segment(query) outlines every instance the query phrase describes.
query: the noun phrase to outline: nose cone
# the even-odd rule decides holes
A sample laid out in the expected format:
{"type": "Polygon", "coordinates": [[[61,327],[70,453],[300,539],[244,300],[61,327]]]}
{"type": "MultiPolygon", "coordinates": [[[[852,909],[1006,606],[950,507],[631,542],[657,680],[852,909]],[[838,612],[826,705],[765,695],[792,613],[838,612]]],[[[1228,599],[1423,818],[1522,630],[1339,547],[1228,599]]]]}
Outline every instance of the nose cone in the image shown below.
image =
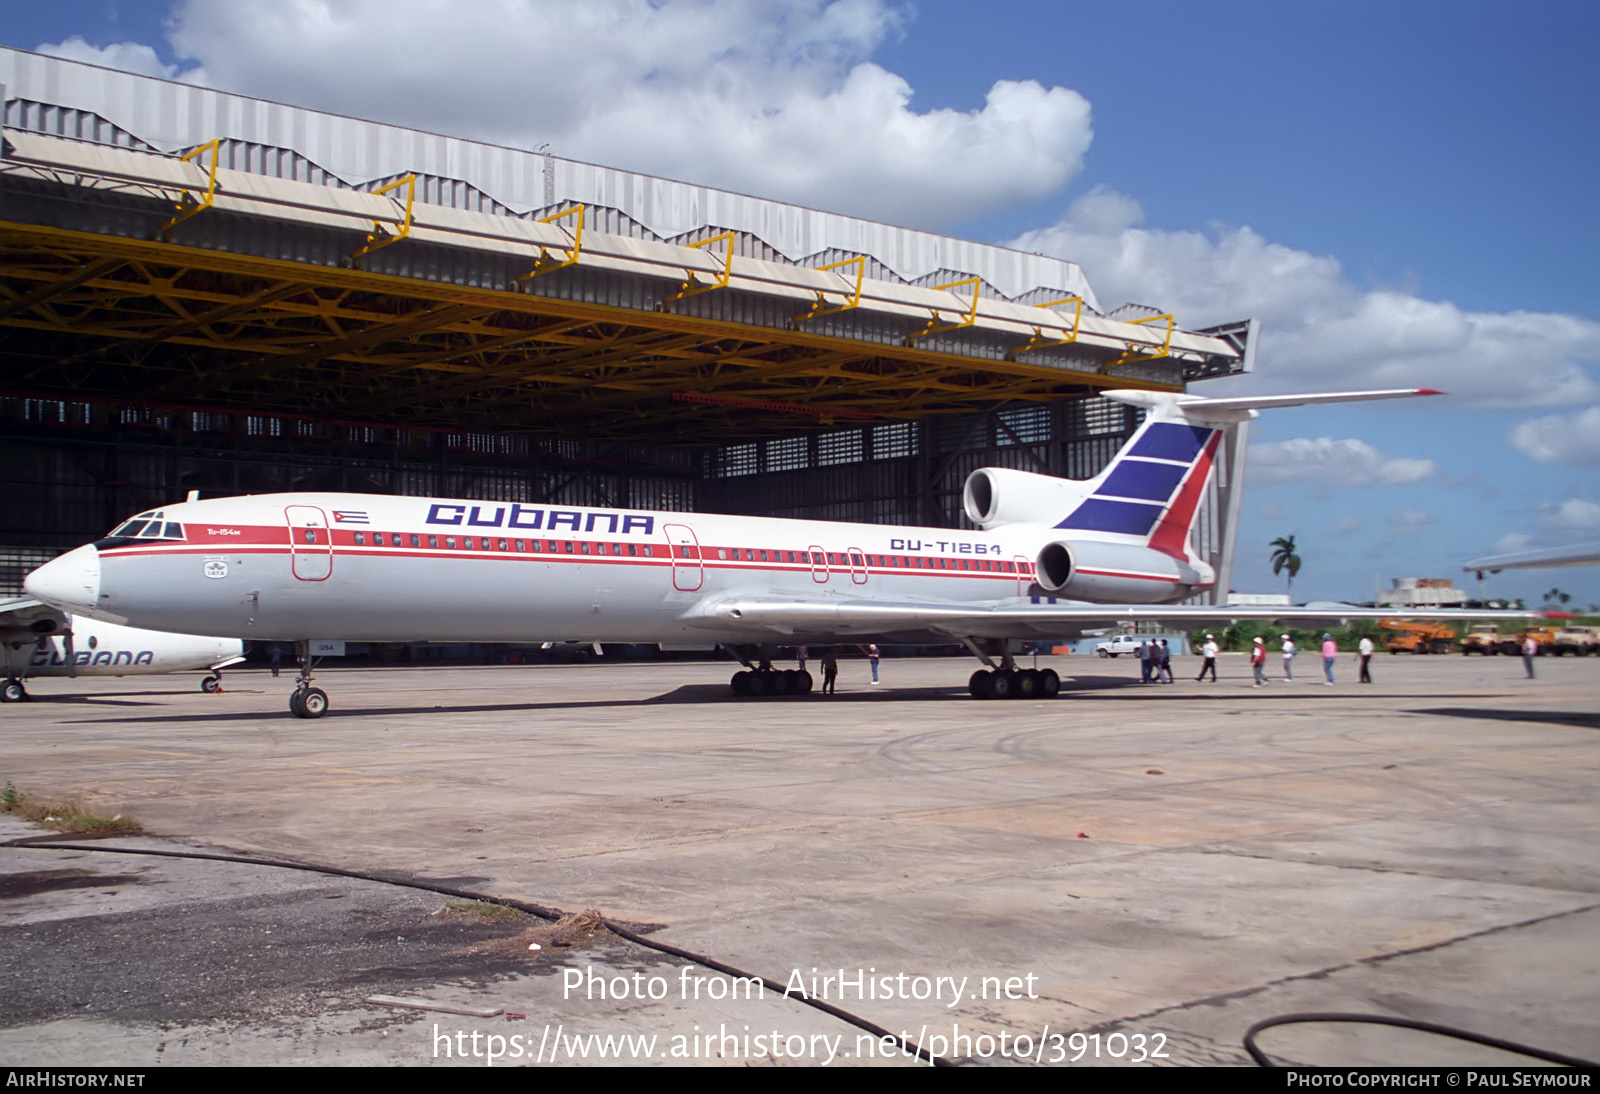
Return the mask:
{"type": "Polygon", "coordinates": [[[69,552],[30,573],[24,581],[24,589],[27,594],[51,606],[73,614],[97,615],[101,588],[100,555],[94,546],[87,545],[69,552]]]}

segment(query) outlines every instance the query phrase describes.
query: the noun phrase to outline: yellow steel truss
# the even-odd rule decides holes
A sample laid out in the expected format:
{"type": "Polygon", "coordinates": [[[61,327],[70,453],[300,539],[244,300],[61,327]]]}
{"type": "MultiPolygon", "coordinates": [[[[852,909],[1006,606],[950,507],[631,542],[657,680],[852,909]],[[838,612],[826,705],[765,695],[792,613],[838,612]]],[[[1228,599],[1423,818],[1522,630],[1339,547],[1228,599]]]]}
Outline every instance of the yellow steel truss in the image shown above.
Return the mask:
{"type": "MultiPolygon", "coordinates": [[[[630,309],[521,291],[514,285],[498,290],[183,246],[167,241],[115,237],[0,221],[0,324],[12,332],[0,390],[67,398],[100,397],[326,416],[420,426],[460,425],[706,443],[778,433],[834,417],[890,420],[986,408],[1017,400],[1043,401],[1111,386],[1172,390],[1172,385],[789,329],[769,328],[666,311],[630,309]]],[[[575,230],[572,248],[552,265],[576,262],[582,240],[575,230]]]]}

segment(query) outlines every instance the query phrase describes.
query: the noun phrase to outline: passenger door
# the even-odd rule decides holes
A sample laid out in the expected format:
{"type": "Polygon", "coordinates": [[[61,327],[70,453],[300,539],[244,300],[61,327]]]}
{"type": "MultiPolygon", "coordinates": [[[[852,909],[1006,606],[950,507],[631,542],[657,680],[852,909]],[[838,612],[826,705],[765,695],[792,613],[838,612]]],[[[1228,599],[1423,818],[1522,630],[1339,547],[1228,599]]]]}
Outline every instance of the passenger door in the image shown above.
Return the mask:
{"type": "Polygon", "coordinates": [[[663,527],[672,561],[672,580],[674,589],[688,592],[697,591],[702,587],[704,578],[700,546],[693,530],[686,525],[668,524],[663,527]]]}
{"type": "Polygon", "coordinates": [[[304,581],[322,581],[330,577],[333,561],[331,536],[326,516],[319,507],[296,505],[286,507],[285,512],[289,529],[292,572],[297,579],[304,581]]]}

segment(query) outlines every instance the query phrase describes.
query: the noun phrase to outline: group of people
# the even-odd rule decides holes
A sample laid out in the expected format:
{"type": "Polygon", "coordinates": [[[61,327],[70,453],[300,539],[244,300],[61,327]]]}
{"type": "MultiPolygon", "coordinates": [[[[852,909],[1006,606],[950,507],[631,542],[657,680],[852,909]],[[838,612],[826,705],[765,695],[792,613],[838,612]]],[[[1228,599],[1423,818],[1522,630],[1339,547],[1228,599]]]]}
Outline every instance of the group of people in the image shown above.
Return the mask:
{"type": "MultiPolygon", "coordinates": [[[[1139,651],[1143,683],[1153,682],[1151,659],[1155,658],[1164,679],[1157,678],[1157,682],[1172,682],[1169,664],[1170,654],[1165,640],[1142,643],[1139,651]]],[[[1203,662],[1195,681],[1203,681],[1208,675],[1212,682],[1217,682],[1216,664],[1219,648],[1213,634],[1207,634],[1200,650],[1203,662]]],[[[1268,656],[1265,638],[1255,637],[1250,655],[1255,687],[1267,685],[1268,677],[1265,668],[1268,656]]],[[[1331,634],[1322,635],[1321,653],[1327,686],[1334,684],[1334,668],[1338,655],[1337,645],[1331,634]]],[[[1371,637],[1363,636],[1358,645],[1359,679],[1361,683],[1372,683],[1370,664],[1375,647],[1371,637]]],[[[1293,681],[1293,661],[1300,651],[1289,634],[1282,634],[1280,650],[1285,681],[1293,681]]]]}
{"type": "Polygon", "coordinates": [[[1170,665],[1170,651],[1166,641],[1151,640],[1141,644],[1138,653],[1141,665],[1142,683],[1174,683],[1170,665]]]}
{"type": "MultiPolygon", "coordinates": [[[[823,694],[835,694],[838,671],[838,663],[835,651],[830,647],[823,651],[821,662],[823,680],[821,690],[823,694]]],[[[871,672],[871,683],[874,687],[879,684],[880,649],[876,644],[871,644],[863,649],[869,663],[871,672]]],[[[801,671],[805,671],[809,653],[808,647],[801,646],[796,649],[798,666],[801,671]]]]}

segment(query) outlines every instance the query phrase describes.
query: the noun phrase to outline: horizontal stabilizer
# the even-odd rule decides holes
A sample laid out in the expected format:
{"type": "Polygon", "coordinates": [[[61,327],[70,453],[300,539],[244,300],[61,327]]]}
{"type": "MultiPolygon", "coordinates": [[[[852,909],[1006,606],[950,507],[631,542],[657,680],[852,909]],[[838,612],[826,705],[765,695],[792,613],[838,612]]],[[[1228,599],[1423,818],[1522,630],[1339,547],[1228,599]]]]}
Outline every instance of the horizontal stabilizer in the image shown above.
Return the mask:
{"type": "Polygon", "coordinates": [[[1213,398],[1186,394],[1120,389],[1101,392],[1106,398],[1155,410],[1165,410],[1173,416],[1205,421],[1225,422],[1249,420],[1258,410],[1308,405],[1411,397],[1444,394],[1441,390],[1428,388],[1359,391],[1213,398]]]}

